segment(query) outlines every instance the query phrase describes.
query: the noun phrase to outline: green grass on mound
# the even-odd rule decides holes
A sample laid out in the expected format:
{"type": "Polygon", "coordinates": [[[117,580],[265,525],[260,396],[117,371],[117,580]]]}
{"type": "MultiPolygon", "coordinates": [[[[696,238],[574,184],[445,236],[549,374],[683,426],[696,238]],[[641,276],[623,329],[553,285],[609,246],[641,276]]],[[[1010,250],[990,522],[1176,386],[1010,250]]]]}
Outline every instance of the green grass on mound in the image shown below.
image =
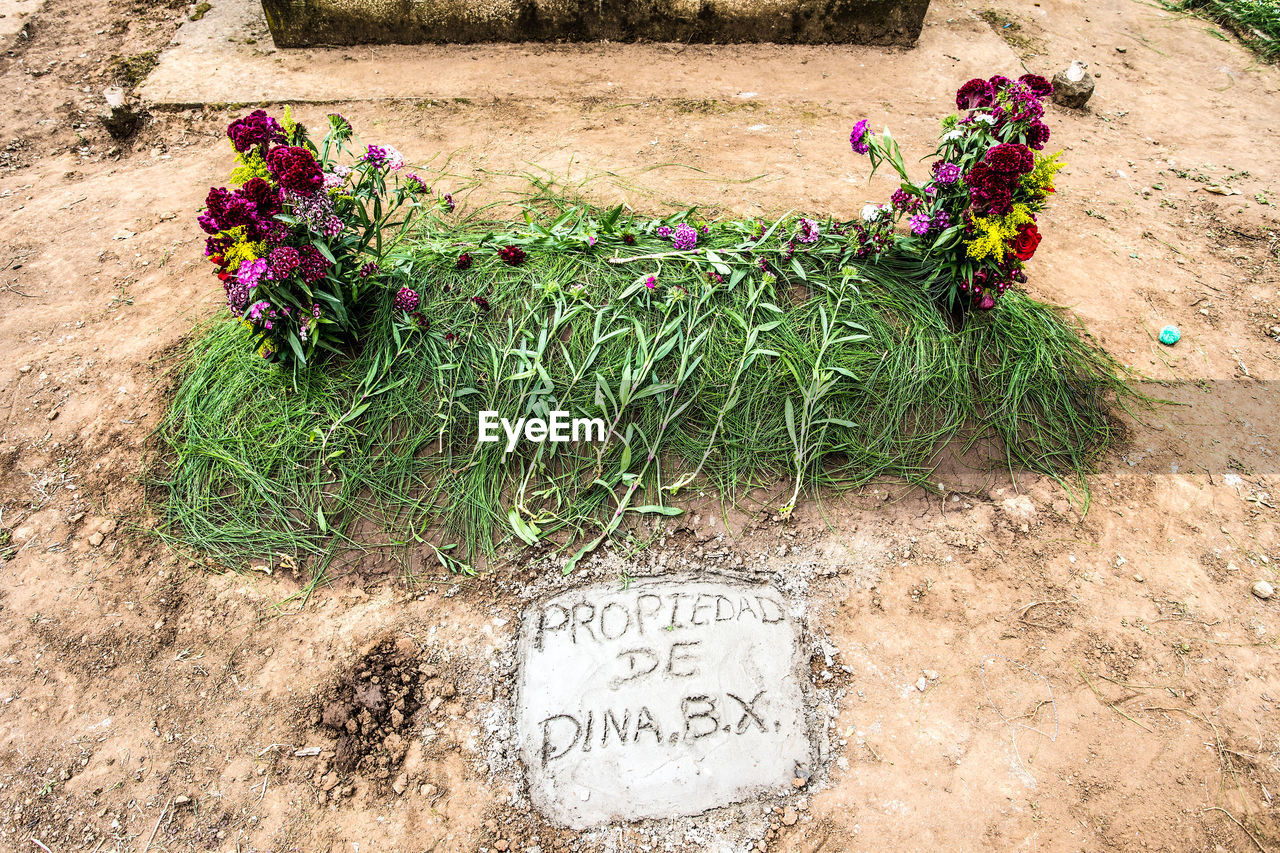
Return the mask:
{"type": "Polygon", "coordinates": [[[1280,3],[1275,0],[1162,0],[1164,6],[1172,10],[1195,13],[1218,23],[1234,33],[1262,58],[1270,62],[1280,61],[1280,3]]]}
{"type": "Polygon", "coordinates": [[[550,541],[577,555],[644,516],[677,514],[687,490],[713,488],[729,501],[786,476],[795,490],[779,509],[818,489],[848,489],[885,476],[925,483],[945,444],[983,442],[1001,450],[1011,467],[1050,474],[1083,493],[1084,477],[1119,434],[1110,407],[1133,398],[1113,361],[1059,311],[1013,290],[957,330],[928,295],[929,272],[906,259],[854,262],[828,222],[821,240],[786,259],[778,235],[791,221],[775,223],[761,240],[756,222],[718,222],[693,252],[675,253],[650,222],[566,205],[503,234],[494,226],[429,224],[403,251],[404,278],[420,291],[429,330],[419,330],[391,308],[371,320],[355,355],[294,373],[264,362],[248,348],[246,331],[233,320],[215,320],[198,330],[181,355],[171,407],[158,431],[161,451],[153,475],[167,536],[228,563],[279,553],[302,559],[338,548],[428,544],[453,569],[505,540],[550,541]],[[511,419],[561,409],[576,417],[601,417],[611,428],[604,443],[522,443],[508,456],[504,442],[477,443],[477,413],[483,409],[511,419]],[[517,268],[496,261],[496,247],[518,240],[530,259],[517,268]],[[457,271],[455,258],[465,249],[477,259],[471,270],[457,271]],[[760,273],[759,257],[769,260],[778,277],[760,273]]]}

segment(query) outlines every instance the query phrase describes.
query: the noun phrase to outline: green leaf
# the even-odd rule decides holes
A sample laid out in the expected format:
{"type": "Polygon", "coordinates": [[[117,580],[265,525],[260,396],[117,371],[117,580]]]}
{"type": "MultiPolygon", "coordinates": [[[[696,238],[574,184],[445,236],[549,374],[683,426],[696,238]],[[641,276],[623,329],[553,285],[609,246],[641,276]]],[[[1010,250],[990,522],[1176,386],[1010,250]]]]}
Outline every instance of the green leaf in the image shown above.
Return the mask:
{"type": "Polygon", "coordinates": [[[672,507],[652,505],[641,506],[630,508],[626,511],[644,514],[657,514],[665,516],[678,516],[683,514],[685,510],[676,507],[672,507]]]}

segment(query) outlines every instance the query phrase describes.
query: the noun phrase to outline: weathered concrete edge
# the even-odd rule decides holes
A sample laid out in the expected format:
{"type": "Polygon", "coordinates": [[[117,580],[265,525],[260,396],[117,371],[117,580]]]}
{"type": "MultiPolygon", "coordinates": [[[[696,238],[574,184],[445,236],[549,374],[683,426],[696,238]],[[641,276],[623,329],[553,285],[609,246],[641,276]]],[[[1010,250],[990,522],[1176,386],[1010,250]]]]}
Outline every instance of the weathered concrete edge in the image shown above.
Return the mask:
{"type": "Polygon", "coordinates": [[[580,41],[718,43],[845,44],[910,47],[918,40],[930,0],[798,0],[784,10],[762,4],[703,2],[693,5],[673,0],[511,0],[480,9],[473,4],[439,0],[261,0],[267,23],[277,48],[333,45],[507,42],[576,42],[580,41]]]}
{"type": "MultiPolygon", "coordinates": [[[[697,573],[687,572],[633,576],[628,590],[661,584],[709,582],[725,582],[770,589],[784,602],[788,619],[794,621],[798,637],[790,669],[799,685],[804,724],[804,734],[809,746],[809,779],[813,778],[825,770],[824,762],[829,753],[825,727],[820,719],[817,690],[809,676],[805,651],[810,644],[811,636],[807,619],[794,617],[792,598],[775,585],[752,574],[721,571],[697,573]]],[[[515,752],[521,756],[520,788],[523,794],[548,820],[578,831],[610,825],[610,821],[566,822],[555,819],[557,809],[551,804],[540,802],[529,781],[525,758],[527,754],[519,721],[524,677],[517,677],[510,695],[512,719],[515,723],[515,752]]],[[[538,608],[560,597],[598,587],[606,587],[609,583],[596,581],[549,592],[525,602],[516,642],[517,658],[532,641],[535,615],[538,608]]],[[[764,785],[740,790],[736,798],[722,806],[711,807],[695,814],[704,814],[761,796],[775,796],[780,793],[775,786],[764,785]]],[[[616,821],[629,824],[641,821],[669,821],[687,819],[693,815],[675,818],[658,815],[648,815],[616,821]]]]}

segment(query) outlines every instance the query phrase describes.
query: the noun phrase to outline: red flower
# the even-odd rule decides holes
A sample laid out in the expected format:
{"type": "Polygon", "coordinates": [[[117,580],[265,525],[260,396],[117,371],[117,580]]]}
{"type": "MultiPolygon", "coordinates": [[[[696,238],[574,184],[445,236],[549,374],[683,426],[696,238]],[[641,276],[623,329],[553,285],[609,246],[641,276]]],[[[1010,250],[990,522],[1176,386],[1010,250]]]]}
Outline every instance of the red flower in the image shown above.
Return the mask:
{"type": "Polygon", "coordinates": [[[512,266],[520,266],[526,259],[527,255],[522,249],[514,245],[508,245],[500,250],[499,255],[504,262],[512,266]]]}
{"type": "Polygon", "coordinates": [[[1023,261],[1029,260],[1034,254],[1041,240],[1041,236],[1035,224],[1026,224],[1021,227],[1011,247],[1012,251],[1016,257],[1023,261]]]}

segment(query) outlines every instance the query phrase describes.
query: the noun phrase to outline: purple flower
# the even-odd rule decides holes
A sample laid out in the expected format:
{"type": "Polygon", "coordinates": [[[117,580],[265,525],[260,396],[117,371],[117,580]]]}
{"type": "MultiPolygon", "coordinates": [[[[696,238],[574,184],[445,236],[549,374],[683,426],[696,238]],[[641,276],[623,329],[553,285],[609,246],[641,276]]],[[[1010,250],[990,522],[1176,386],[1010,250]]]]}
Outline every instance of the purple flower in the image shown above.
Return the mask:
{"type": "Polygon", "coordinates": [[[426,193],[430,191],[429,187],[424,180],[414,173],[406,173],[405,180],[406,189],[411,193],[417,194],[426,193]]]}
{"type": "Polygon", "coordinates": [[[394,302],[394,308],[410,313],[414,312],[418,307],[420,303],[420,298],[417,292],[407,287],[401,287],[397,293],[394,302]]]}
{"type": "Polygon", "coordinates": [[[657,280],[656,276],[650,275],[645,280],[645,287],[652,290],[657,287],[657,280]]]}
{"type": "Polygon", "coordinates": [[[464,271],[470,268],[472,264],[472,258],[469,253],[463,252],[457,259],[455,265],[456,269],[460,271],[464,271]]]}
{"type": "Polygon", "coordinates": [[[797,240],[802,243],[811,244],[817,241],[820,236],[820,229],[817,223],[811,219],[801,219],[799,222],[799,229],[797,235],[797,240]]]}
{"type": "Polygon", "coordinates": [[[961,177],[962,169],[960,165],[944,161],[936,161],[933,166],[933,171],[936,181],[941,184],[953,184],[961,177]]]}
{"type": "Polygon", "coordinates": [[[951,223],[950,215],[944,210],[937,210],[932,215],[930,222],[932,230],[942,231],[950,227],[951,223]]]}
{"type": "Polygon", "coordinates": [[[281,188],[299,194],[310,194],[321,188],[324,183],[323,173],[312,152],[305,148],[294,146],[276,148],[267,155],[266,162],[269,170],[281,188]]]}
{"type": "Polygon", "coordinates": [[[891,195],[891,203],[894,209],[906,212],[911,212],[916,210],[920,205],[920,199],[916,196],[900,188],[891,195]]]}
{"type": "Polygon", "coordinates": [[[673,248],[677,250],[687,250],[695,247],[698,239],[698,232],[693,228],[686,224],[681,224],[675,230],[673,238],[673,248]]]}
{"type": "Polygon", "coordinates": [[[670,226],[662,225],[655,230],[658,236],[665,239],[671,237],[673,230],[670,226]]]}
{"type": "Polygon", "coordinates": [[[256,146],[268,147],[272,144],[285,141],[285,136],[279,123],[262,110],[256,110],[247,116],[234,120],[227,128],[226,133],[236,151],[242,153],[256,146]]]}
{"type": "Polygon", "coordinates": [[[850,144],[853,151],[858,154],[863,155],[867,154],[870,149],[868,138],[868,119],[861,119],[853,126],[850,136],[850,144]]]}
{"type": "Polygon", "coordinates": [[[928,233],[930,229],[931,223],[929,215],[924,213],[917,213],[910,217],[909,222],[912,233],[918,236],[922,236],[928,233]]]}
{"type": "Polygon", "coordinates": [[[525,262],[527,255],[525,251],[516,245],[508,245],[499,250],[499,257],[506,263],[511,266],[519,266],[525,262]]]}
{"type": "Polygon", "coordinates": [[[300,258],[297,248],[289,246],[282,246],[273,250],[270,255],[271,277],[276,280],[283,280],[294,270],[299,266],[300,258]]]}
{"type": "Polygon", "coordinates": [[[1026,136],[1027,140],[1027,145],[1034,150],[1042,150],[1050,137],[1050,130],[1047,124],[1041,121],[1037,120],[1031,123],[1027,130],[1026,136]]]}
{"type": "Polygon", "coordinates": [[[379,271],[379,267],[377,263],[372,261],[362,265],[359,271],[359,276],[362,278],[367,278],[377,274],[379,271]]]}
{"type": "Polygon", "coordinates": [[[957,92],[956,99],[957,109],[966,110],[991,106],[994,104],[995,90],[992,84],[985,80],[979,79],[972,79],[964,84],[957,92]]]}
{"type": "Polygon", "coordinates": [[[1054,88],[1052,84],[1042,76],[1033,74],[1025,74],[1018,78],[1019,82],[1025,84],[1036,96],[1041,98],[1049,96],[1053,94],[1054,88]]]}
{"type": "Polygon", "coordinates": [[[309,245],[302,247],[299,251],[299,271],[302,278],[309,283],[317,282],[324,278],[330,265],[329,261],[321,255],[315,247],[309,245]]]}
{"type": "Polygon", "coordinates": [[[360,158],[376,168],[386,168],[397,170],[403,166],[404,162],[402,155],[394,148],[390,146],[367,145],[366,153],[360,158]]]}
{"type": "Polygon", "coordinates": [[[445,193],[442,198],[442,205],[447,213],[452,213],[455,209],[456,205],[452,196],[450,193],[445,193]]]}

